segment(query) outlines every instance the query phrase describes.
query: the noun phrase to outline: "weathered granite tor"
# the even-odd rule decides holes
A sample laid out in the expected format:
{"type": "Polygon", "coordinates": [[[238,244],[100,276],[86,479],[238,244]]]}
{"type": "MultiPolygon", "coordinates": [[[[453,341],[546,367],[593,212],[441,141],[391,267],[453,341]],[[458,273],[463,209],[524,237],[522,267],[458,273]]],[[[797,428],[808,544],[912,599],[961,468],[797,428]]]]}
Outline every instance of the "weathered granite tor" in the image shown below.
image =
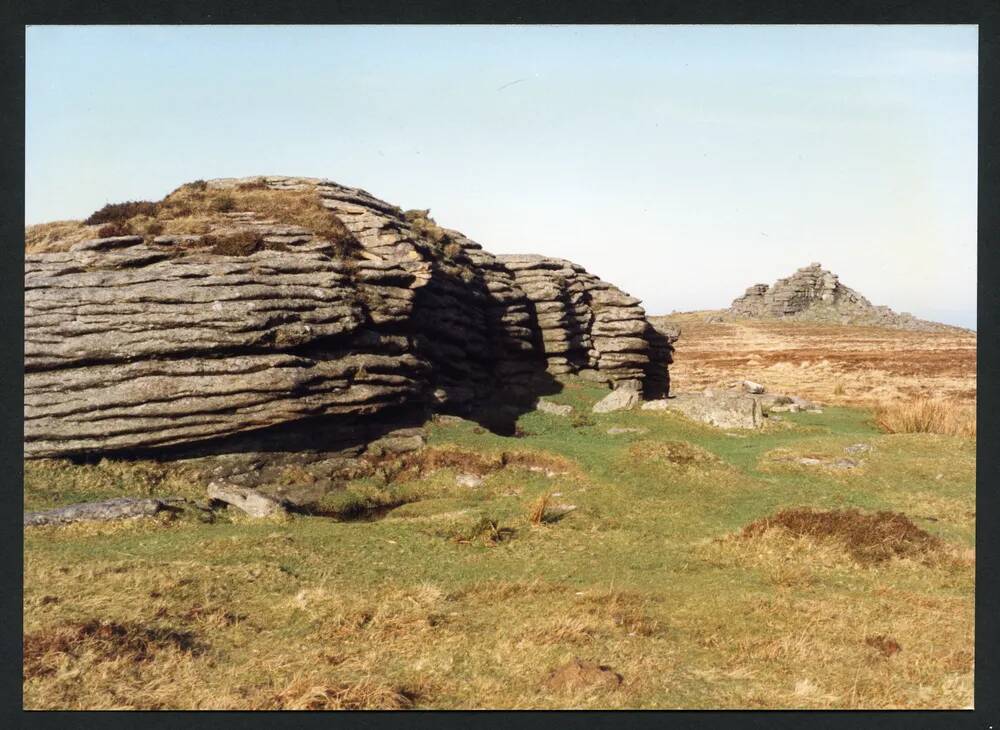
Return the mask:
{"type": "Polygon", "coordinates": [[[740,317],[759,318],[778,318],[932,331],[951,330],[956,328],[919,319],[908,313],[897,313],[885,306],[876,306],[856,291],[840,283],[837,275],[821,268],[820,263],[813,263],[797,270],[792,276],[781,279],[771,286],[762,283],[750,286],[742,296],[734,300],[727,312],[740,317]]]}
{"type": "Polygon", "coordinates": [[[419,426],[432,411],[475,416],[498,404],[531,409],[539,396],[559,390],[554,376],[578,372],[614,386],[665,394],[671,338],[651,328],[637,300],[570,262],[533,256],[493,256],[459,232],[435,227],[435,236],[403,211],[362,191],[321,179],[269,177],[208,181],[209,191],[251,184],[274,190],[313,191],[358,244],[351,256],[306,226],[281,224],[250,211],[225,212],[227,230],[251,231],[269,245],[247,254],[220,253],[208,235],[119,236],[84,241],[65,251],[25,255],[25,456],[50,457],[252,455],[252,461],[216,463],[210,476],[241,484],[236,477],[297,461],[307,451],[326,479],[336,470],[335,454],[358,454],[375,440],[380,453],[420,446],[419,426]]]}

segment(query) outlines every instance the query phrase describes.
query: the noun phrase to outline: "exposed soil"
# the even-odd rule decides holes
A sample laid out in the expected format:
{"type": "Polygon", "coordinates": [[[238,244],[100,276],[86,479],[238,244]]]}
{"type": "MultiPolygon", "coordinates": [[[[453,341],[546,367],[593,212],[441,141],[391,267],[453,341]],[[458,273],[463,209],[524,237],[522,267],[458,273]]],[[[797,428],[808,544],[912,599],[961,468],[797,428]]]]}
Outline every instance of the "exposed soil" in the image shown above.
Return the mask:
{"type": "Polygon", "coordinates": [[[940,546],[940,540],[918,527],[903,514],[886,511],[868,514],[855,509],[824,511],[817,511],[803,508],[794,508],[780,511],[771,516],[759,519],[745,526],[740,536],[747,539],[759,536],[771,528],[783,529],[797,537],[827,538],[836,540],[844,545],[853,558],[862,563],[877,563],[896,557],[920,557],[940,546]]]}

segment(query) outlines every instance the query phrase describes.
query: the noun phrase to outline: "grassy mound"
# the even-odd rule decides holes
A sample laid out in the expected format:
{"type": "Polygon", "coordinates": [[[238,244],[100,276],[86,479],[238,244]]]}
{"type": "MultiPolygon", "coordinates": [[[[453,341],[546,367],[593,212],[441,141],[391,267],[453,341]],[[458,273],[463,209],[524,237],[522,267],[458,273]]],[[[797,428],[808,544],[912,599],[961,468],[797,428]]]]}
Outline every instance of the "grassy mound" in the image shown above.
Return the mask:
{"type": "Polygon", "coordinates": [[[822,511],[804,508],[783,509],[771,516],[756,520],[745,527],[740,535],[745,538],[754,538],[771,529],[782,529],[797,537],[807,537],[821,539],[832,539],[841,543],[856,560],[863,563],[881,562],[896,557],[919,557],[940,546],[940,540],[917,526],[903,514],[887,511],[866,514],[856,509],[822,511]]]}

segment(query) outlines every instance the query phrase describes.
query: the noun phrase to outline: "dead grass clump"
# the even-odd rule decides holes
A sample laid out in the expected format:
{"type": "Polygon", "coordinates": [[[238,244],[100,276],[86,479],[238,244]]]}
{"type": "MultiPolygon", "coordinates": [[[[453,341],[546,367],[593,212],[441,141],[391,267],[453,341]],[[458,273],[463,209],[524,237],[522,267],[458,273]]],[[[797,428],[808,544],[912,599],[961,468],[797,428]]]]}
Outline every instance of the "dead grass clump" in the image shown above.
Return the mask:
{"type": "Polygon", "coordinates": [[[471,525],[461,525],[453,526],[447,533],[447,537],[453,542],[460,544],[479,544],[488,547],[496,546],[513,538],[516,531],[512,528],[500,524],[498,520],[484,516],[471,525]]]}
{"type": "Polygon", "coordinates": [[[99,238],[106,238],[128,236],[133,234],[132,228],[127,222],[119,221],[114,222],[101,226],[96,233],[99,238]]]}
{"type": "Polygon", "coordinates": [[[771,529],[782,529],[797,537],[834,539],[842,544],[856,561],[863,563],[877,563],[896,557],[918,557],[942,546],[940,540],[918,527],[903,514],[888,511],[866,514],[856,509],[819,511],[803,508],[792,508],[747,524],[740,536],[746,539],[758,537],[771,529]]]}
{"type": "Polygon", "coordinates": [[[719,462],[718,457],[706,450],[687,442],[679,441],[637,441],[630,446],[629,454],[632,459],[643,461],[648,460],[663,461],[680,466],[694,466],[719,462]]]}
{"type": "Polygon", "coordinates": [[[400,460],[405,470],[414,470],[419,477],[440,469],[451,468],[480,475],[503,468],[504,464],[503,455],[492,455],[455,448],[427,448],[408,454],[400,460]]]}
{"type": "MultiPolygon", "coordinates": [[[[404,216],[409,223],[412,229],[422,237],[443,248],[449,244],[454,243],[452,238],[429,214],[431,209],[412,209],[404,212],[404,216]]],[[[460,252],[461,247],[457,247],[460,252]]]]}
{"type": "Polygon", "coordinates": [[[92,620],[88,621],[23,635],[24,679],[53,674],[62,660],[68,657],[77,660],[86,654],[96,657],[97,661],[110,661],[123,660],[138,664],[152,661],[160,651],[172,649],[191,654],[200,653],[204,648],[191,632],[180,632],[170,629],[144,626],[132,623],[121,623],[92,620]]]}
{"type": "Polygon", "coordinates": [[[529,512],[529,520],[532,525],[540,525],[545,521],[546,511],[552,496],[550,492],[540,496],[531,506],[529,512]]]}
{"type": "Polygon", "coordinates": [[[214,212],[224,213],[236,210],[236,200],[232,195],[224,194],[218,194],[209,198],[209,209],[214,212]]]}
{"type": "Polygon", "coordinates": [[[93,229],[84,225],[79,221],[59,221],[54,222],[25,226],[25,253],[40,253],[58,251],[64,251],[74,244],[94,237],[93,229]]]}
{"type": "MultiPolygon", "coordinates": [[[[247,211],[255,213],[262,218],[285,224],[306,227],[317,237],[331,243],[342,258],[356,258],[362,247],[336,214],[324,207],[318,194],[311,190],[278,190],[269,188],[262,180],[227,188],[213,188],[191,184],[182,186],[168,195],[160,204],[159,218],[165,221],[173,220],[177,223],[189,223],[193,226],[206,220],[215,220],[223,213],[235,211],[247,211]]],[[[201,233],[201,230],[179,230],[174,224],[175,233],[201,233]]]]}
{"type": "Polygon", "coordinates": [[[83,223],[87,225],[94,225],[119,222],[124,222],[131,218],[142,215],[147,216],[155,216],[158,210],[159,203],[148,201],[127,201],[122,203],[108,204],[93,213],[83,223]]]}
{"type": "Polygon", "coordinates": [[[660,622],[649,615],[646,609],[647,600],[638,594],[614,590],[587,597],[585,601],[588,614],[609,622],[615,627],[624,631],[631,636],[649,637],[658,635],[661,630],[660,622]]]}
{"type": "Polygon", "coordinates": [[[931,433],[972,438],[976,438],[976,417],[975,406],[946,400],[929,398],[888,404],[884,403],[878,405],[875,410],[875,421],[877,426],[888,433],[931,433]]]}
{"type": "Polygon", "coordinates": [[[296,682],[277,694],[258,709],[299,710],[397,710],[413,708],[421,693],[417,688],[395,685],[372,678],[365,678],[356,682],[333,685],[313,685],[307,682],[296,682]]]}
{"type": "Polygon", "coordinates": [[[450,601],[467,600],[487,600],[491,602],[505,601],[514,598],[526,598],[530,596],[548,596],[562,594],[567,590],[564,586],[535,579],[531,581],[502,581],[492,580],[475,583],[452,592],[446,595],[446,599],[450,601]]]}
{"type": "Polygon", "coordinates": [[[509,467],[547,473],[568,473],[575,470],[572,462],[557,455],[526,451],[513,451],[494,454],[477,452],[451,447],[432,447],[409,453],[401,457],[375,461],[375,467],[385,474],[389,482],[405,478],[419,478],[440,469],[451,469],[480,476],[509,467]]]}
{"type": "Polygon", "coordinates": [[[618,688],[622,683],[623,677],[608,666],[592,662],[588,662],[575,658],[550,672],[543,684],[545,688],[559,692],[599,689],[612,690],[618,688]]]}

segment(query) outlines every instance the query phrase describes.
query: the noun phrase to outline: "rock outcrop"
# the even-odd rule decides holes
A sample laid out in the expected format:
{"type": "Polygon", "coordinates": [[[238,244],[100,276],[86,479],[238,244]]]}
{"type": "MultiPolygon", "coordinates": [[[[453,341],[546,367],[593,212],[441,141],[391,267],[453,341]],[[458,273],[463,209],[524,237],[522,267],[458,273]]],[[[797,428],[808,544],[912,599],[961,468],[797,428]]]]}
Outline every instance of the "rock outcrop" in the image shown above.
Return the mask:
{"type": "MultiPolygon", "coordinates": [[[[137,455],[271,454],[266,467],[294,465],[302,451],[314,454],[311,462],[332,464],[331,453],[360,453],[374,440],[378,450],[415,447],[423,442],[416,427],[433,411],[472,414],[493,404],[533,406],[539,395],[559,389],[554,377],[575,372],[621,387],[662,395],[668,388],[669,337],[648,324],[639,301],[569,262],[533,256],[494,256],[457,231],[443,229],[419,211],[405,212],[362,191],[319,179],[272,177],[199,182],[192,195],[217,195],[245,189],[315,195],[330,224],[306,220],[300,226],[254,210],[233,210],[230,199],[200,232],[109,236],[77,242],[65,249],[25,255],[25,456],[30,457],[137,455]]],[[[212,475],[246,487],[237,477],[266,468],[259,460],[239,468],[215,465],[212,475]]]]}
{"type": "Polygon", "coordinates": [[[530,299],[539,334],[537,343],[545,356],[549,372],[556,375],[574,374],[636,391],[645,390],[647,397],[660,397],[669,387],[666,364],[670,362],[672,350],[670,337],[654,329],[647,319],[638,299],[588,273],[580,266],[565,260],[538,256],[498,256],[499,261],[514,274],[515,280],[530,299]]]}
{"type": "Polygon", "coordinates": [[[955,329],[946,325],[919,319],[908,313],[897,313],[885,306],[876,306],[856,291],[840,283],[837,275],[823,269],[819,263],[813,263],[797,270],[792,276],[781,279],[771,286],[762,283],[750,286],[742,296],[734,300],[726,313],[740,317],[759,318],[779,318],[932,331],[955,329]]]}

